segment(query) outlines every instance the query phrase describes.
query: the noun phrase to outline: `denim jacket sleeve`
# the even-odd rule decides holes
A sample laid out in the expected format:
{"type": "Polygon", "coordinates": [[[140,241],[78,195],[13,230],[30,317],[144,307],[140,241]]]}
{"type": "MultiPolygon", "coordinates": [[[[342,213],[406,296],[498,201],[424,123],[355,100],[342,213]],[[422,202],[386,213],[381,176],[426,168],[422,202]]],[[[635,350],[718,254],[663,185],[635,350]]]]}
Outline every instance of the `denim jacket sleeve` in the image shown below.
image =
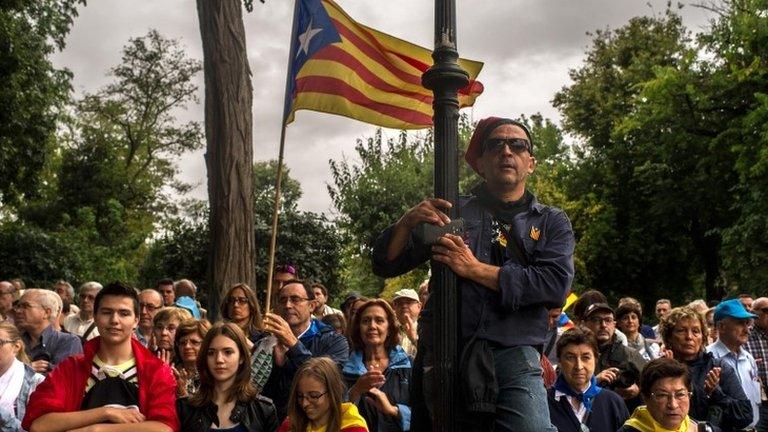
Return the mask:
{"type": "Polygon", "coordinates": [[[375,242],[372,254],[372,265],[374,274],[381,277],[388,278],[398,276],[408,272],[429,259],[431,255],[429,246],[417,244],[411,236],[404,250],[401,254],[391,261],[387,261],[387,250],[395,225],[391,225],[382,232],[375,242]]]}
{"type": "Polygon", "coordinates": [[[509,259],[501,268],[499,276],[499,288],[501,295],[501,306],[510,311],[515,311],[524,307],[543,304],[548,308],[561,307],[570,288],[574,275],[573,253],[575,246],[575,239],[571,224],[564,212],[560,210],[554,210],[548,216],[542,230],[544,244],[537,248],[537,252],[526,266],[509,259]]]}

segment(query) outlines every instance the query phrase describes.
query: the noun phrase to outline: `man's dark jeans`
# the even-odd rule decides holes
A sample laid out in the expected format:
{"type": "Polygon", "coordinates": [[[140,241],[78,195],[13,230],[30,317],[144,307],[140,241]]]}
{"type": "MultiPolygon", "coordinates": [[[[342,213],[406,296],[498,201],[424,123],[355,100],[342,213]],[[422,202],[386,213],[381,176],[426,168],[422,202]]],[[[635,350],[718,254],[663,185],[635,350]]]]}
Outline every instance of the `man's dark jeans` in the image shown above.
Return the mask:
{"type": "MultiPolygon", "coordinates": [[[[539,353],[532,347],[528,346],[518,347],[493,347],[494,362],[499,392],[496,413],[492,416],[484,416],[467,412],[461,407],[456,417],[462,432],[485,432],[491,430],[498,432],[556,432],[556,428],[551,425],[540,363],[539,353]]],[[[415,367],[420,369],[417,373],[423,373],[423,396],[431,418],[433,413],[431,403],[433,399],[431,390],[434,370],[431,366],[431,354],[419,352],[421,358],[417,360],[415,367]]]]}

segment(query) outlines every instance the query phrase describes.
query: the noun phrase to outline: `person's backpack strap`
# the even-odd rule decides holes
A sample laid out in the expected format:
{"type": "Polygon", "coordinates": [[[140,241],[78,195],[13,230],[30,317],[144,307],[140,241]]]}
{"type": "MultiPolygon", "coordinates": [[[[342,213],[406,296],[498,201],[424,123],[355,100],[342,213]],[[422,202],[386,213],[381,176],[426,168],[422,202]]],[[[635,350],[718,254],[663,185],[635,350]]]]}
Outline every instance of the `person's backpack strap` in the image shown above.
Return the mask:
{"type": "Polygon", "coordinates": [[[88,337],[93,331],[96,327],[96,324],[94,319],[94,322],[90,324],[88,328],[86,330],[81,337],[81,340],[82,344],[86,344],[85,343],[88,339],[88,337]]]}

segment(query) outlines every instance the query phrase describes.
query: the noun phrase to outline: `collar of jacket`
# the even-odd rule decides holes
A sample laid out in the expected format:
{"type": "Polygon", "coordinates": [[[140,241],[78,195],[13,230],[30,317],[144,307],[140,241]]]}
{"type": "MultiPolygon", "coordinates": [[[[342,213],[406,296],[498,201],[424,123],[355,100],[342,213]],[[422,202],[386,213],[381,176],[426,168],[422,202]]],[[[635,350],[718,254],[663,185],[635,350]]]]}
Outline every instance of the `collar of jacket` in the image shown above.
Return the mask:
{"type": "MultiPolygon", "coordinates": [[[[529,206],[529,210],[541,214],[545,206],[539,203],[536,197],[533,193],[526,189],[526,193],[530,193],[531,197],[531,201],[529,206]]],[[[471,195],[466,197],[466,204],[481,205],[477,196],[477,190],[484,185],[484,181],[471,189],[471,195]]]]}
{"type": "MultiPolygon", "coordinates": [[[[364,364],[363,353],[361,350],[356,350],[351,352],[347,361],[343,367],[343,373],[347,374],[360,376],[368,372],[364,364]]],[[[400,345],[396,345],[389,353],[389,364],[386,369],[389,370],[407,368],[411,367],[410,359],[407,354],[400,345]]]]}

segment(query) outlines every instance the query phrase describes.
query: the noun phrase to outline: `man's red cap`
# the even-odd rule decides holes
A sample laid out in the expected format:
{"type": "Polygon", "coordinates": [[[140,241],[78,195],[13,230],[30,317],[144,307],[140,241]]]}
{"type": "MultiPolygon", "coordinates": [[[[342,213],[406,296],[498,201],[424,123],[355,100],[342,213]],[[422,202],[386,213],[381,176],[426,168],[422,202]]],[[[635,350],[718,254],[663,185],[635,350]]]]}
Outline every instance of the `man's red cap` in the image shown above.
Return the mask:
{"type": "Polygon", "coordinates": [[[477,166],[477,160],[482,154],[484,141],[490,136],[491,132],[501,125],[508,124],[514,125],[520,127],[525,133],[530,144],[529,152],[533,155],[533,141],[530,132],[526,126],[520,122],[507,118],[493,117],[489,117],[479,121],[474,131],[465,155],[465,160],[475,171],[479,173],[477,166]]]}

